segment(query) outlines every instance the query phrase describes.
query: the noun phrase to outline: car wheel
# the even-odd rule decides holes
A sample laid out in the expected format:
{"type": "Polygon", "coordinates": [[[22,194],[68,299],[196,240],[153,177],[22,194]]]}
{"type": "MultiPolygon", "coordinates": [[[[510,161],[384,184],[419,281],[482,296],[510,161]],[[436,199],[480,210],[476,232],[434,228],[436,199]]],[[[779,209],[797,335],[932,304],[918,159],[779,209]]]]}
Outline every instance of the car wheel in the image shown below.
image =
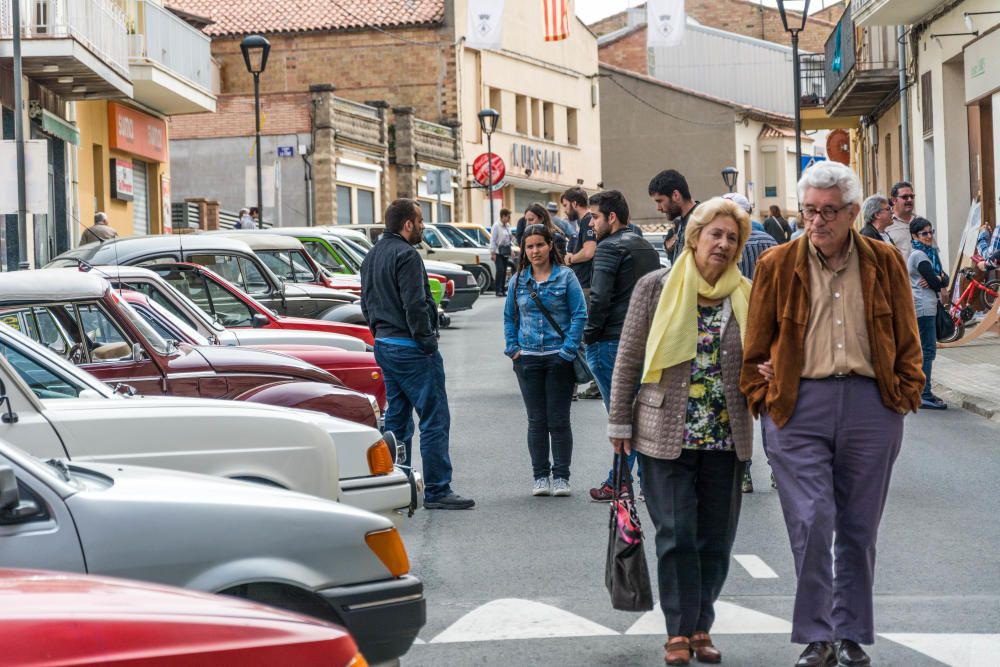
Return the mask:
{"type": "Polygon", "coordinates": [[[490,277],[487,271],[481,267],[470,267],[470,272],[474,275],[478,287],[481,294],[485,293],[490,287],[490,277]]]}

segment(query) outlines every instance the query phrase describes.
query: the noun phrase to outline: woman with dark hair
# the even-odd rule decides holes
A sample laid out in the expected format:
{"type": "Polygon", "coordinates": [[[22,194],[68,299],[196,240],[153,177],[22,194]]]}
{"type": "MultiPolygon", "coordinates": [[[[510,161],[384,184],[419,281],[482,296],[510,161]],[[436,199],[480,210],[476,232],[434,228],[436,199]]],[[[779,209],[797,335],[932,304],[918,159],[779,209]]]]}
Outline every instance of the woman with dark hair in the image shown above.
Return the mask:
{"type": "MultiPolygon", "coordinates": [[[[534,481],[532,494],[536,496],[571,496],[569,481],[573,441],[570,420],[570,410],[575,380],[573,361],[580,345],[588,311],[583,292],[574,272],[562,265],[561,253],[556,249],[550,223],[526,225],[521,242],[521,253],[518,270],[509,283],[504,315],[505,354],[511,358],[528,415],[528,446],[534,481]]],[[[538,214],[530,206],[526,214],[538,214]]]]}
{"type": "Polygon", "coordinates": [[[770,216],[764,222],[764,230],[774,238],[779,245],[787,242],[791,239],[792,233],[791,227],[782,215],[779,207],[775,205],[771,205],[769,209],[770,216]]]}
{"type": "Polygon", "coordinates": [[[549,214],[545,206],[536,202],[528,207],[525,211],[524,216],[526,226],[537,225],[542,225],[548,230],[554,241],[554,245],[559,254],[559,260],[561,261],[566,252],[568,240],[567,236],[553,223],[549,214]]]}
{"type": "Polygon", "coordinates": [[[936,329],[937,306],[941,290],[948,287],[948,277],[943,270],[938,249],[934,244],[934,230],[931,222],[927,218],[915,217],[909,225],[912,249],[911,253],[907,259],[907,266],[916,311],[918,330],[923,356],[922,369],[926,379],[921,399],[921,409],[946,409],[948,404],[931,392],[931,375],[933,362],[936,356],[937,337],[936,329]]]}

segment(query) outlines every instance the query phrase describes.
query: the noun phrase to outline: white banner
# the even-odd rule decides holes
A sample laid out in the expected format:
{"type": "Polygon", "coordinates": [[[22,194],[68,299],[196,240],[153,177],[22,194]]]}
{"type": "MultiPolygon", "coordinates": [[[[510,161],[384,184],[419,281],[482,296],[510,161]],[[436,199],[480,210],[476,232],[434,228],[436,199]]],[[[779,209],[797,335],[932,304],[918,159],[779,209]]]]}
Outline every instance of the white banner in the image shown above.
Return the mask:
{"type": "Polygon", "coordinates": [[[684,36],[686,19],[684,4],[684,0],[647,0],[647,46],[651,48],[675,46],[681,44],[684,36]]]}
{"type": "Polygon", "coordinates": [[[500,49],[502,45],[502,32],[504,0],[468,0],[468,22],[466,40],[466,46],[479,49],[500,49]]]}
{"type": "MultiPolygon", "coordinates": [[[[48,215],[49,196],[48,187],[48,156],[46,140],[25,140],[26,194],[26,209],[29,214],[48,215]]],[[[0,180],[0,214],[14,214],[18,213],[16,143],[12,140],[0,141],[0,173],[8,174],[0,180]]]]}

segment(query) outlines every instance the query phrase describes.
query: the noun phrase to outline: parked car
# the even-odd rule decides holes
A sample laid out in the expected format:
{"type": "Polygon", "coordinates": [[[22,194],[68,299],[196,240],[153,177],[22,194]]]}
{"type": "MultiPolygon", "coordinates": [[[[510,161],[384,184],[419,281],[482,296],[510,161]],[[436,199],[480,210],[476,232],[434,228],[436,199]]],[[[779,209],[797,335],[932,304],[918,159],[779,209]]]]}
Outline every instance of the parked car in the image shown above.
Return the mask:
{"type": "MultiPolygon", "coordinates": [[[[140,266],[123,266],[103,267],[97,266],[92,269],[106,278],[117,289],[128,289],[143,293],[178,317],[215,345],[254,345],[264,347],[268,345],[320,345],[353,352],[371,352],[373,339],[368,327],[294,317],[275,317],[276,321],[301,324],[302,329],[286,329],[271,327],[264,306],[257,304],[260,316],[248,323],[254,326],[265,324],[259,328],[246,327],[223,327],[217,317],[204,310],[155,272],[140,266]]],[[[243,294],[229,283],[219,278],[220,288],[204,288],[213,292],[211,301],[205,301],[219,307],[230,300],[240,301],[237,295],[243,294]]],[[[210,272],[193,264],[199,271],[210,272]]]]}
{"type": "MultiPolygon", "coordinates": [[[[294,357],[328,372],[352,390],[374,396],[381,411],[386,409],[386,390],[382,373],[371,352],[363,351],[346,351],[323,346],[288,344],[243,345],[240,349],[259,349],[294,357]]],[[[218,344],[203,336],[167,309],[143,293],[127,289],[119,291],[121,295],[145,320],[165,340],[197,346],[218,344]]],[[[367,420],[353,420],[372,425],[367,420]]]]}
{"type": "MultiPolygon", "coordinates": [[[[341,379],[307,362],[284,355],[246,348],[180,345],[165,340],[120,296],[102,276],[73,269],[49,269],[0,273],[0,320],[53,350],[108,384],[127,386],[143,395],[168,395],[239,400],[316,410],[377,428],[384,402],[384,385],[379,382],[382,399],[348,388],[341,379]]],[[[331,357],[338,352],[322,351],[331,357]]],[[[378,370],[372,357],[371,368],[378,370]]]]}
{"type": "Polygon", "coordinates": [[[418,474],[402,470],[402,448],[390,433],[381,434],[372,428],[311,411],[293,410],[254,403],[195,398],[141,397],[122,398],[104,384],[28,338],[0,324],[0,397],[0,411],[8,416],[0,422],[0,437],[38,457],[67,457],[76,461],[114,461],[203,473],[291,489],[350,504],[399,521],[401,512],[412,513],[419,501],[422,482],[418,474]]]}
{"type": "Polygon", "coordinates": [[[333,624],[242,600],[228,599],[171,587],[115,578],[49,571],[4,569],[0,571],[0,655],[4,664],[28,667],[122,665],[154,664],[158,667],[190,667],[195,664],[237,664],[243,667],[270,667],[276,664],[357,667],[367,664],[347,630],[333,624]]]}
{"type": "Polygon", "coordinates": [[[314,285],[284,282],[271,271],[245,242],[219,236],[196,234],[181,235],[129,237],[113,239],[105,242],[84,245],[59,255],[45,267],[75,267],[82,261],[92,265],[118,264],[147,266],[175,262],[190,262],[208,267],[239,288],[279,314],[283,315],[364,324],[357,295],[314,285]]]}
{"type": "Polygon", "coordinates": [[[449,225],[458,229],[474,241],[481,247],[489,247],[491,240],[491,231],[482,225],[470,223],[448,223],[449,225]]]}
{"type": "MultiPolygon", "coordinates": [[[[367,658],[378,663],[405,654],[426,620],[422,581],[410,574],[408,556],[400,536],[389,520],[345,505],[284,490],[197,475],[118,464],[64,462],[57,458],[43,462],[0,440],[0,567],[26,567],[129,578],[243,598],[344,625],[367,658]]],[[[129,616],[127,607],[118,607],[121,617],[129,616]]],[[[220,600],[220,613],[228,606],[220,600]]],[[[11,612],[24,609],[16,603],[11,612]]]]}
{"type": "Polygon", "coordinates": [[[480,249],[489,247],[488,241],[484,244],[480,242],[469,233],[455,224],[451,223],[439,223],[431,225],[438,231],[456,248],[463,248],[480,249]]]}
{"type": "MultiPolygon", "coordinates": [[[[428,223],[424,227],[423,241],[414,246],[423,258],[454,263],[460,266],[474,275],[481,293],[485,292],[492,287],[493,275],[493,264],[488,249],[471,247],[467,248],[456,247],[438,230],[432,225],[428,223]]],[[[371,241],[375,242],[385,229],[384,225],[353,225],[367,232],[371,241]]]]}

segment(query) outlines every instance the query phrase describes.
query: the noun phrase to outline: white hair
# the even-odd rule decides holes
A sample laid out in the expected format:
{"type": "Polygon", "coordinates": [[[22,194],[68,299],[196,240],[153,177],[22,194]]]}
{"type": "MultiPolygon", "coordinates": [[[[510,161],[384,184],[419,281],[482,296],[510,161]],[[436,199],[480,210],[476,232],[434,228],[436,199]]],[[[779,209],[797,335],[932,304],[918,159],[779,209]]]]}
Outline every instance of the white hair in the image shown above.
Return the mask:
{"type": "Polygon", "coordinates": [[[804,171],[798,183],[798,197],[800,201],[804,200],[807,188],[824,189],[839,188],[844,203],[860,204],[862,199],[862,191],[860,179],[849,167],[841,163],[830,160],[826,160],[815,164],[804,171]]]}

